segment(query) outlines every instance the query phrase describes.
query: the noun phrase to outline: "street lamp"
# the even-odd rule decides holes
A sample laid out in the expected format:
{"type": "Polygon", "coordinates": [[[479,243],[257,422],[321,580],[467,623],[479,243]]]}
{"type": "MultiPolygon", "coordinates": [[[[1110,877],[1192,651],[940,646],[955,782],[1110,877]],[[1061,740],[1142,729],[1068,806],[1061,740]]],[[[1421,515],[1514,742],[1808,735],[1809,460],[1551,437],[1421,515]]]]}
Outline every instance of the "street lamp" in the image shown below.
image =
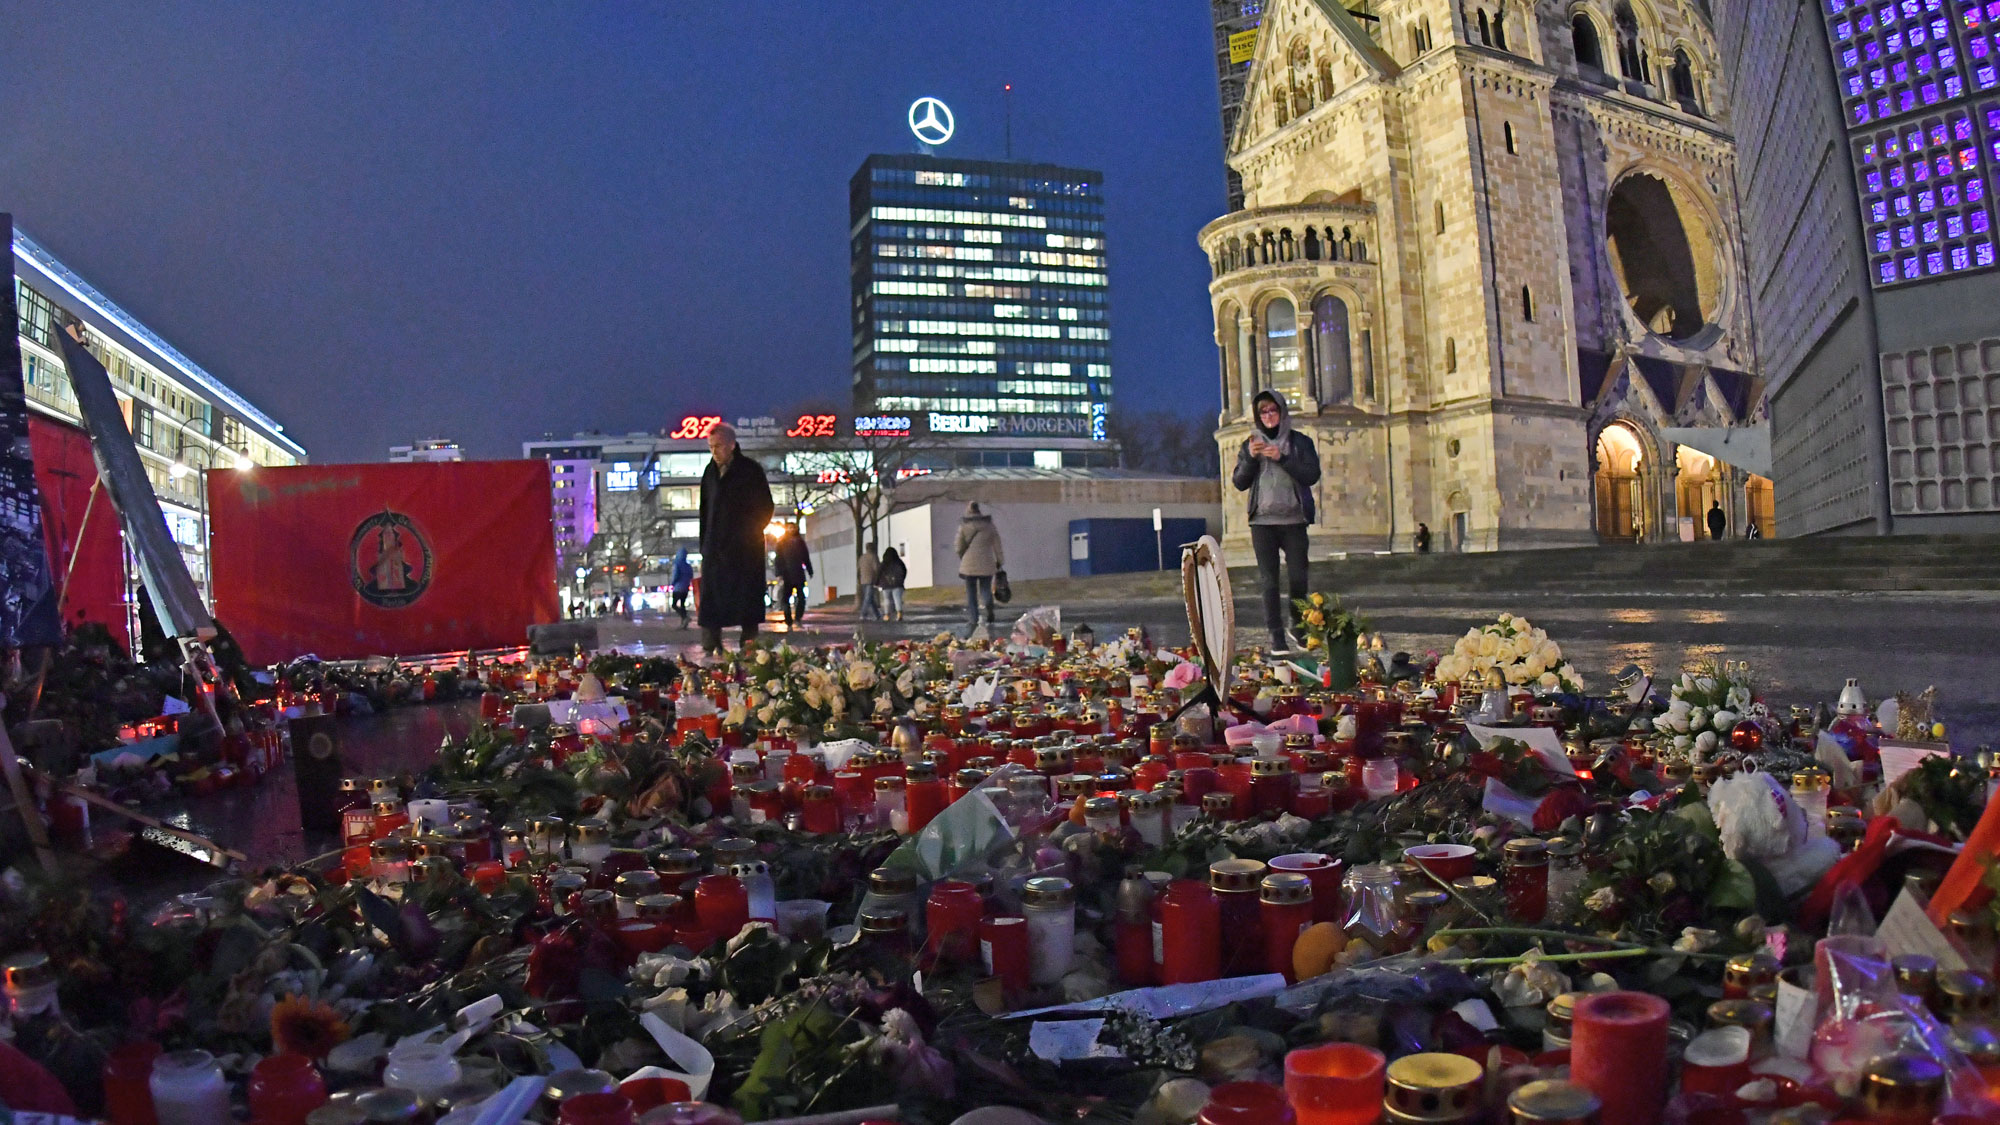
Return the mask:
{"type": "MultiPolygon", "coordinates": [[[[191,454],[200,454],[203,467],[209,469],[219,467],[216,460],[224,448],[234,455],[229,464],[238,472],[246,472],[255,466],[245,452],[229,447],[214,447],[186,442],[186,433],[180,433],[169,474],[176,481],[184,480],[194,469],[185,459],[191,454]]],[[[210,528],[205,472],[196,476],[196,486],[201,536],[202,583],[204,600],[213,607],[212,562],[210,547],[210,528]]]]}

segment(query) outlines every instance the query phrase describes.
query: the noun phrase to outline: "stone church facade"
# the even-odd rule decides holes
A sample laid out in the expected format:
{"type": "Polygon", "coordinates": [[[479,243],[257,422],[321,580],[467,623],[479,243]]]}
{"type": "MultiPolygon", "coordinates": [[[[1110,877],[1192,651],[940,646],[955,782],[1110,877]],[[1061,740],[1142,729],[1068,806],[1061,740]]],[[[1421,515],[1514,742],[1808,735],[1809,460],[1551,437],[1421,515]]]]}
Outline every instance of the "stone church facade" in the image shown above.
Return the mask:
{"type": "MultiPolygon", "coordinates": [[[[1225,478],[1251,428],[1250,399],[1262,388],[1280,391],[1323,458],[1312,552],[1410,550],[1419,524],[1428,525],[1436,550],[1492,550],[1683,538],[1712,501],[1722,502],[1735,536],[1754,518],[1771,535],[1769,485],[1665,439],[1663,427],[1753,422],[1763,411],[1734,188],[1735,152],[1709,18],[1694,0],[1324,0],[1276,0],[1266,5],[1256,56],[1228,160],[1244,181],[1245,208],[1209,223],[1198,236],[1213,269],[1210,290],[1221,362],[1218,432],[1225,478]]],[[[1249,551],[1244,508],[1233,491],[1224,504],[1231,553],[1249,551]]]]}

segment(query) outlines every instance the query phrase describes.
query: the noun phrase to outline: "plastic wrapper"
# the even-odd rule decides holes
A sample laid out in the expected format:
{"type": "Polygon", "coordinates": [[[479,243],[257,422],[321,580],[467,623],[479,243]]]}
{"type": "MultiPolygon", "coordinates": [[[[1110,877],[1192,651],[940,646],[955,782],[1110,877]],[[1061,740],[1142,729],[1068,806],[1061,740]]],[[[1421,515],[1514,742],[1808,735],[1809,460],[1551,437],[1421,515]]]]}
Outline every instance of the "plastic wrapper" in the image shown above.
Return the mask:
{"type": "Polygon", "coordinates": [[[1980,1113],[1990,1107],[1988,1085],[1962,1053],[1952,1046],[1950,1030],[1919,1003],[1912,1003],[1899,993],[1885,947],[1874,937],[1838,935],[1820,940],[1815,947],[1815,1017],[1810,1060],[1842,1097],[1853,1097],[1869,1061],[1886,1055],[1911,1053],[1929,1058],[1941,1067],[1946,1077],[1945,1112],[1980,1113]]]}
{"type": "Polygon", "coordinates": [[[1057,606],[1039,606],[1025,612],[1012,626],[1011,639],[1015,644],[1026,645],[1048,646],[1057,638],[1062,636],[1061,608],[1057,606]]]}

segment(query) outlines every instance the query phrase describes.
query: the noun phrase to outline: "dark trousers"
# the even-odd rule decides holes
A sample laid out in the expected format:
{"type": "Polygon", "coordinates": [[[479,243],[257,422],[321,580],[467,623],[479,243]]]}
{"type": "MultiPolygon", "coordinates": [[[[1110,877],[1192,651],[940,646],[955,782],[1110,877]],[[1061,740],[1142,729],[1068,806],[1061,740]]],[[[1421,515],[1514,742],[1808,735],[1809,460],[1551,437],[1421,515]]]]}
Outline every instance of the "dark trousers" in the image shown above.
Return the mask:
{"type": "MultiPolygon", "coordinates": [[[[722,629],[703,627],[702,632],[702,647],[706,652],[720,652],[723,646],[722,629]]],[[[753,624],[747,624],[742,627],[741,640],[746,643],[755,639],[759,628],[753,624]]]]}
{"type": "Polygon", "coordinates": [[[1253,548],[1257,563],[1266,624],[1273,646],[1289,649],[1286,633],[1287,626],[1296,619],[1296,608],[1292,600],[1307,597],[1309,592],[1308,536],[1306,524],[1286,525],[1252,525],[1250,529],[1253,548]],[[1281,602],[1279,588],[1279,559],[1281,551],[1285,558],[1290,600],[1281,602]]]}
{"type": "Polygon", "coordinates": [[[684,626],[689,615],[688,604],[689,591],[685,589],[675,589],[672,595],[672,607],[683,619],[684,626]]]}
{"type": "Polygon", "coordinates": [[[788,581],[783,582],[781,588],[781,606],[788,624],[796,624],[802,621],[806,610],[806,588],[804,578],[796,583],[788,581]]]}
{"type": "Polygon", "coordinates": [[[975,628],[981,620],[981,605],[983,601],[983,620],[990,624],[994,618],[994,604],[992,592],[993,577],[989,575],[976,576],[961,576],[966,584],[967,598],[967,629],[975,628]]]}

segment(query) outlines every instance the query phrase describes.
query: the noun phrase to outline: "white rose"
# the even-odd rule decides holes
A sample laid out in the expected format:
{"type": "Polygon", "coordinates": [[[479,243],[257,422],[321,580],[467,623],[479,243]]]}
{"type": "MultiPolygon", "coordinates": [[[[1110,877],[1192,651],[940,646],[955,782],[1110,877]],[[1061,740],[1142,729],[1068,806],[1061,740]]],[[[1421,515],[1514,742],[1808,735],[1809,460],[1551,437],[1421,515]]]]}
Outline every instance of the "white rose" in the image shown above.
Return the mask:
{"type": "Polygon", "coordinates": [[[758,711],[758,720],[761,725],[769,727],[774,721],[776,716],[775,707],[767,704],[758,711]]]}
{"type": "Polygon", "coordinates": [[[891,701],[888,695],[885,693],[877,696],[875,700],[875,713],[878,715],[886,715],[891,713],[892,707],[891,701]]]}
{"type": "Polygon", "coordinates": [[[1685,734],[1688,729],[1686,714],[1676,714],[1670,711],[1656,719],[1656,725],[1665,730],[1685,734]]]}
{"type": "Polygon", "coordinates": [[[1517,685],[1525,683],[1528,678],[1525,666],[1518,664],[1508,664],[1504,673],[1507,683],[1517,685]]]}
{"type": "Polygon", "coordinates": [[[1715,678],[1703,676],[1695,679],[1694,684],[1696,690],[1705,695],[1712,693],[1716,690],[1717,684],[1715,678]]]}
{"type": "Polygon", "coordinates": [[[725,716],[724,722],[728,725],[743,725],[747,719],[747,709],[741,698],[732,700],[725,716]]]}
{"type": "Polygon", "coordinates": [[[1525,634],[1520,634],[1513,639],[1512,646],[1513,655],[1518,659],[1524,659],[1536,651],[1537,645],[1531,637],[1525,634]]]}
{"type": "Polygon", "coordinates": [[[1683,698],[1676,697],[1670,701],[1667,714],[1685,721],[1692,710],[1692,704],[1683,698]]]}
{"type": "Polygon", "coordinates": [[[1675,749],[1685,752],[1692,748],[1692,738],[1688,735],[1684,733],[1674,736],[1673,743],[1675,749]]]}
{"type": "Polygon", "coordinates": [[[1705,708],[1695,707],[1689,712],[1688,719],[1689,730],[1701,730],[1706,729],[1708,725],[1709,713],[1705,708]]]}
{"type": "Polygon", "coordinates": [[[1539,646],[1537,651],[1541,654],[1546,664],[1552,667],[1561,663],[1562,659],[1561,649],[1556,643],[1548,641],[1542,641],[1539,646]]]}
{"type": "Polygon", "coordinates": [[[1539,677],[1547,671],[1548,664],[1539,653],[1531,653],[1526,656],[1522,666],[1528,676],[1539,677]]]}
{"type": "Polygon", "coordinates": [[[816,687],[808,687],[804,693],[804,702],[808,708],[816,710],[824,706],[825,700],[821,692],[816,687]]]}
{"type": "Polygon", "coordinates": [[[1751,701],[1748,690],[1741,687],[1731,688],[1727,698],[1727,705],[1730,710],[1741,712],[1747,709],[1751,701]]]}
{"type": "Polygon", "coordinates": [[[1739,718],[1738,714],[1730,710],[1724,709],[1715,711],[1711,717],[1711,726],[1718,731],[1726,731],[1733,727],[1739,718]]]}
{"type": "Polygon", "coordinates": [[[770,664],[770,654],[768,650],[759,649],[756,654],[756,662],[759,666],[770,664]]]}
{"type": "Polygon", "coordinates": [[[1501,639],[1495,635],[1487,634],[1480,639],[1479,646],[1479,654],[1486,657],[1497,657],[1501,650],[1501,639]]]}
{"type": "Polygon", "coordinates": [[[1679,692],[1684,693],[1689,693],[1695,691],[1695,681],[1690,673],[1683,673],[1677,686],[1679,692]]]}
{"type": "Polygon", "coordinates": [[[760,707],[766,702],[767,697],[763,691],[753,689],[749,694],[749,704],[754,707],[760,707]]]}
{"type": "Polygon", "coordinates": [[[1538,681],[1543,690],[1548,691],[1556,690],[1560,685],[1560,678],[1553,672],[1543,672],[1540,676],[1538,681]]]}
{"type": "Polygon", "coordinates": [[[1705,755],[1715,750],[1718,740],[1716,734],[1712,731],[1702,731],[1694,738],[1694,752],[1700,755],[1705,755]]]}

